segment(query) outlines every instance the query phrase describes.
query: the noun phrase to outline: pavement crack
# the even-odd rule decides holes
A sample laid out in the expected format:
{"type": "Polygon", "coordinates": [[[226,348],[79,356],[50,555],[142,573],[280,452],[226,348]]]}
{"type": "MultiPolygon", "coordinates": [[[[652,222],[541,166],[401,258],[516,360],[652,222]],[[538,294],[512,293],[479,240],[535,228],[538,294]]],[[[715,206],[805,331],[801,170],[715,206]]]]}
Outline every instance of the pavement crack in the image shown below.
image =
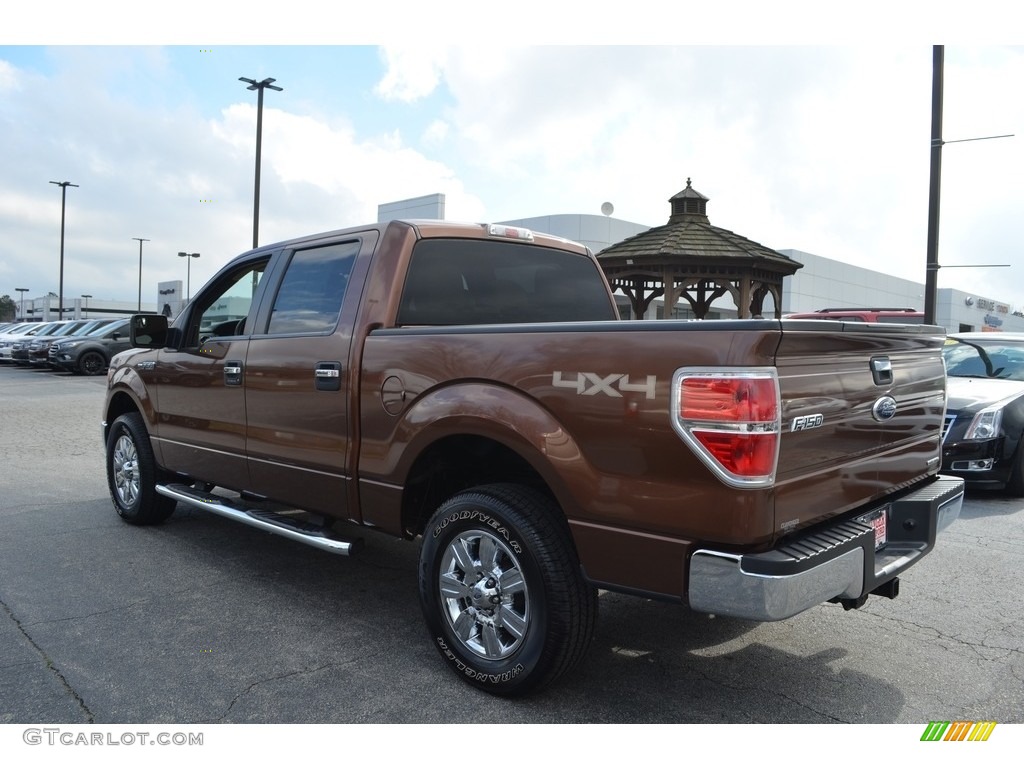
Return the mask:
{"type": "Polygon", "coordinates": [[[0,598],[0,606],[32,648],[37,652],[49,671],[53,674],[68,694],[72,697],[84,714],[87,724],[95,724],[95,717],[83,699],[74,688],[42,647],[33,638],[7,604],[0,598]]]}
{"type": "Polygon", "coordinates": [[[315,667],[292,671],[262,679],[252,683],[239,693],[235,695],[229,704],[223,715],[219,718],[218,722],[225,722],[232,709],[239,700],[248,695],[256,688],[267,683],[275,682],[297,676],[318,672],[329,667],[334,666],[334,664],[324,664],[319,666],[315,667]]]}

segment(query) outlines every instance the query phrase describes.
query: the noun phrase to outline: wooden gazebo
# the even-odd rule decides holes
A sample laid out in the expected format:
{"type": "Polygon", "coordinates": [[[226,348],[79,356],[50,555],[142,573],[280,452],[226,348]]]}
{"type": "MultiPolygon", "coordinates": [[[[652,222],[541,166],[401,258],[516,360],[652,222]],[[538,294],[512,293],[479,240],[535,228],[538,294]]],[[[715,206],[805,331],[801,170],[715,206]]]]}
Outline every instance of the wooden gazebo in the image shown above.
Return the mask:
{"type": "Polygon", "coordinates": [[[643,318],[653,299],[664,296],[665,318],[670,316],[679,299],[687,300],[696,319],[705,319],[713,301],[727,294],[731,295],[739,318],[762,317],[765,298],[770,294],[773,298],[775,318],[781,317],[783,277],[796,273],[803,265],[780,253],[730,231],[711,225],[706,210],[708,198],[694,190],[688,178],[686,188],[670,198],[671,214],[667,224],[630,237],[601,251],[597,257],[613,289],[619,289],[630,299],[634,318],[643,318]]]}

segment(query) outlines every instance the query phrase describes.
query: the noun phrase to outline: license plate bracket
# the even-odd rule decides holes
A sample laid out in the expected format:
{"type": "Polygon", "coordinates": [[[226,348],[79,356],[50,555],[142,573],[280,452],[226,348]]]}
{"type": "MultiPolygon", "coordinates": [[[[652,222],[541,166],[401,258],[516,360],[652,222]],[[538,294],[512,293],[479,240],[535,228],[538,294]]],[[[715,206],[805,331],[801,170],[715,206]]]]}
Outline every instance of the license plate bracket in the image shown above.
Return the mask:
{"type": "Polygon", "coordinates": [[[890,507],[887,505],[871,512],[855,517],[856,521],[871,525],[873,527],[875,535],[875,549],[876,551],[884,547],[887,542],[887,525],[890,507]]]}

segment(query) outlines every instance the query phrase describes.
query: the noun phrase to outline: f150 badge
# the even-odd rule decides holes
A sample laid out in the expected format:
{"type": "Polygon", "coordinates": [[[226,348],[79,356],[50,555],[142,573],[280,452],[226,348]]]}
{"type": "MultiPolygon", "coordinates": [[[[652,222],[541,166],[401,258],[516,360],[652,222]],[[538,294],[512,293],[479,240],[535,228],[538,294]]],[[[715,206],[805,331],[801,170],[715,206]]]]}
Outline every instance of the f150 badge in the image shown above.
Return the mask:
{"type": "Polygon", "coordinates": [[[590,372],[570,372],[554,371],[551,386],[572,389],[580,395],[591,396],[600,394],[621,399],[624,392],[634,392],[643,393],[647,399],[655,399],[657,389],[657,377],[653,375],[647,375],[642,383],[631,381],[630,375],[615,373],[606,375],[590,372]]]}
{"type": "Polygon", "coordinates": [[[796,417],[791,421],[790,432],[802,431],[822,427],[824,419],[822,414],[817,413],[808,415],[796,417]]]}

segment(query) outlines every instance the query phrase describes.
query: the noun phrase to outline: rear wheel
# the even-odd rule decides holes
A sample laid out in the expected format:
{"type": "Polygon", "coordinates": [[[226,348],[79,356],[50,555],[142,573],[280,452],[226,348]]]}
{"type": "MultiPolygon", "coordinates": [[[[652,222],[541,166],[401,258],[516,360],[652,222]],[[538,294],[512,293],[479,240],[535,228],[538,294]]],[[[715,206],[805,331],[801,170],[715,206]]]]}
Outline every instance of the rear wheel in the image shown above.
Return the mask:
{"type": "Polygon", "coordinates": [[[162,523],[172,514],[176,505],[175,500],[158,494],[155,489],[159,472],[152,450],[145,424],[140,414],[133,412],[118,417],[112,425],[108,434],[106,457],[108,485],[114,508],[122,519],[134,525],[148,525],[162,523]]]}
{"type": "Polygon", "coordinates": [[[443,658],[456,673],[478,688],[503,696],[523,695],[549,684],[578,665],[589,646],[597,616],[597,590],[586,582],[561,511],[547,496],[524,486],[493,485],[476,488],[454,497],[437,510],[424,534],[420,560],[420,596],[426,622],[443,658]]]}

